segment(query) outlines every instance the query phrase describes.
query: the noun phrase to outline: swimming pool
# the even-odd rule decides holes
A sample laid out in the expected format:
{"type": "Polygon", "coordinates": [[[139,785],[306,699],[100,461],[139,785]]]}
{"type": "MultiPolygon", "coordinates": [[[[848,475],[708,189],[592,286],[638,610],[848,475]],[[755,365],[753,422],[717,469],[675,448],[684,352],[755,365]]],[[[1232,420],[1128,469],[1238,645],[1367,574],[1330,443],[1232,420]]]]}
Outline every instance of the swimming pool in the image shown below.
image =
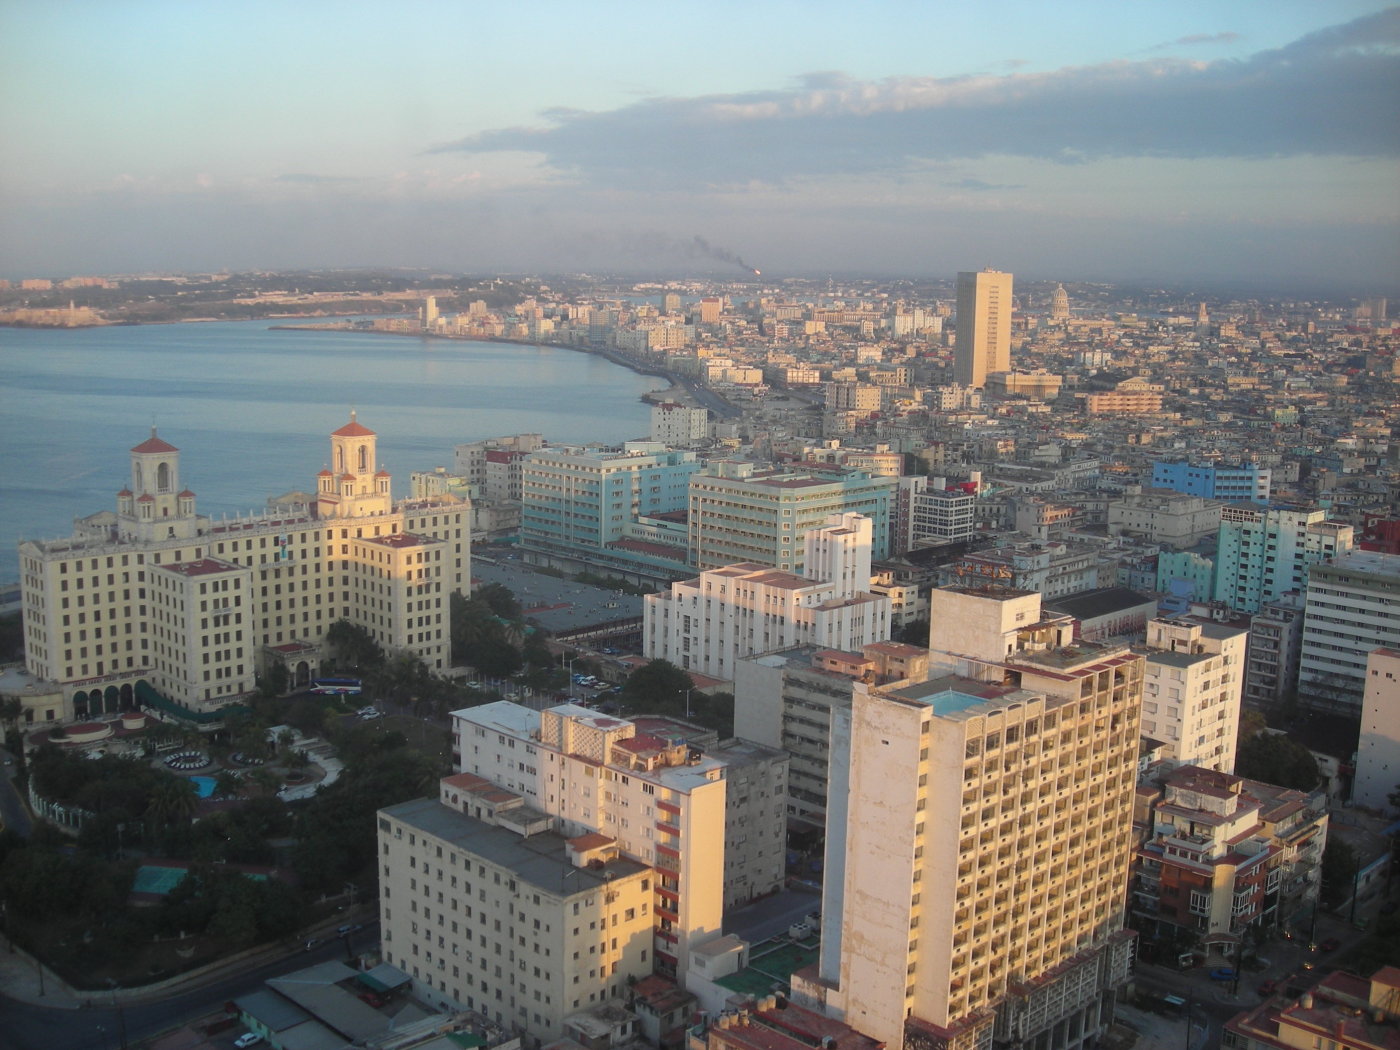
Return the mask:
{"type": "Polygon", "coordinates": [[[195,776],[189,778],[195,785],[199,798],[204,799],[211,797],[214,793],[216,782],[215,778],[206,776],[195,776]]]}

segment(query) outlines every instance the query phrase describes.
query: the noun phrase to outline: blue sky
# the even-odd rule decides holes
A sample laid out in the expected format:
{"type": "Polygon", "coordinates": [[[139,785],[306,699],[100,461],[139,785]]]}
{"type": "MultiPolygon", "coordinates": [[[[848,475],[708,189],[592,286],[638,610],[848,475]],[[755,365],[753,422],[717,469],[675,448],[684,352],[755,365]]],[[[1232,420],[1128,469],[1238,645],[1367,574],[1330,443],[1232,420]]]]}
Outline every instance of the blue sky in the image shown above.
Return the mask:
{"type": "Polygon", "coordinates": [[[428,2],[146,2],[135,0],[0,0],[0,272],[12,276],[184,269],[388,265],[476,271],[598,269],[677,271],[707,265],[692,252],[696,234],[774,273],[861,271],[941,275],[986,265],[1059,279],[1225,280],[1384,291],[1400,277],[1400,8],[1356,0],[924,3],[428,2]]]}

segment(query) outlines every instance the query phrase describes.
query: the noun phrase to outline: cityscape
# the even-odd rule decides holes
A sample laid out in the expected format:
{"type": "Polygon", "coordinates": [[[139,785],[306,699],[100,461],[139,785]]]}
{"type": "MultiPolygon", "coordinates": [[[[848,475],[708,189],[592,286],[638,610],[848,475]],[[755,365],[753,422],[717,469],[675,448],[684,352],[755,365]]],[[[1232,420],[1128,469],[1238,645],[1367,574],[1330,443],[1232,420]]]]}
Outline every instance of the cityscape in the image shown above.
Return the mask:
{"type": "Polygon", "coordinates": [[[0,868],[0,1050],[1400,1050],[1400,171],[1400,8],[1378,0],[1236,4],[783,5],[361,4],[18,3],[0,9],[6,155],[0,171],[0,868]]]}

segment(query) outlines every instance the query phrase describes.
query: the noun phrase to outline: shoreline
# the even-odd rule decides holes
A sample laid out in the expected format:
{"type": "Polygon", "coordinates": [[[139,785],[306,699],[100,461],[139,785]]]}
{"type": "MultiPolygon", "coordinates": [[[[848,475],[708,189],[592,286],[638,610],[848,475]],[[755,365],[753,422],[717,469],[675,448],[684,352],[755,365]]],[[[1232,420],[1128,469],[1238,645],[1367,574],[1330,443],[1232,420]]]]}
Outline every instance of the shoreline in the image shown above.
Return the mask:
{"type": "MultiPolygon", "coordinates": [[[[640,375],[657,377],[666,380],[669,385],[665,390],[649,391],[639,395],[639,400],[652,404],[671,400],[693,402],[698,401],[683,377],[663,368],[634,361],[607,348],[591,347],[565,343],[545,343],[499,336],[470,337],[417,331],[399,332],[360,328],[332,324],[271,325],[269,330],[376,334],[440,340],[448,342],[478,342],[574,351],[597,356],[640,375]]],[[[727,400],[712,392],[713,396],[719,399],[733,411],[736,417],[742,414],[742,410],[727,400]]]]}

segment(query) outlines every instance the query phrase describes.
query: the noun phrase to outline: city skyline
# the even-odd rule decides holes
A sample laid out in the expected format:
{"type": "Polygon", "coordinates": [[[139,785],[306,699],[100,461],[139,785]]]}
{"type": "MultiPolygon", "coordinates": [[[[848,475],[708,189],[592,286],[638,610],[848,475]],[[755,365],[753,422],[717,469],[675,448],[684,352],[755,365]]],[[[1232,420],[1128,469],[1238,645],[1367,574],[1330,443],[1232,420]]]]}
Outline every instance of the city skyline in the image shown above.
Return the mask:
{"type": "Polygon", "coordinates": [[[706,8],[704,22],[627,3],[505,11],[421,1],[406,6],[189,8],[157,1],[88,8],[17,3],[2,13],[7,156],[0,168],[0,268],[6,275],[339,266],[408,266],[466,270],[723,270],[739,257],[768,272],[938,273],[992,266],[1036,279],[1227,280],[1386,289],[1400,272],[1395,154],[1400,9],[1368,2],[1269,5],[1008,5],[993,26],[971,9],[882,3],[853,15],[833,5],[706,8]]]}

